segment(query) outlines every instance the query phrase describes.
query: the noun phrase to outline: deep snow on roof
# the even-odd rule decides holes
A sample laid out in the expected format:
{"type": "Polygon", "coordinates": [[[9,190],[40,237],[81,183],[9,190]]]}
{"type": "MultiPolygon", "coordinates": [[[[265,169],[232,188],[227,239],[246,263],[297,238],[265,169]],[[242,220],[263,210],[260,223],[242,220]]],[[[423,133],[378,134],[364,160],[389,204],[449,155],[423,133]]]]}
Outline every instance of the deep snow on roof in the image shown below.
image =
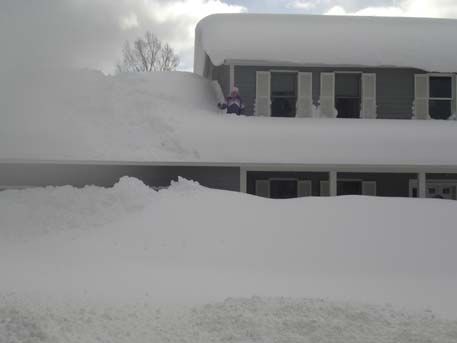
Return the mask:
{"type": "Polygon", "coordinates": [[[132,162],[159,163],[275,164],[358,165],[412,165],[457,166],[457,121],[379,120],[298,118],[236,117],[217,111],[215,95],[210,81],[192,73],[155,73],[109,76],[94,71],[35,71],[31,73],[0,75],[0,162],[10,160],[34,161],[38,160],[128,163],[132,162]]]}
{"type": "Polygon", "coordinates": [[[203,75],[206,53],[214,65],[220,65],[229,60],[285,63],[318,66],[324,65],[381,67],[379,66],[409,67],[438,72],[457,72],[457,37],[457,20],[444,19],[334,16],[312,15],[253,14],[217,14],[206,17],[197,25],[196,32],[194,72],[203,75]]]}

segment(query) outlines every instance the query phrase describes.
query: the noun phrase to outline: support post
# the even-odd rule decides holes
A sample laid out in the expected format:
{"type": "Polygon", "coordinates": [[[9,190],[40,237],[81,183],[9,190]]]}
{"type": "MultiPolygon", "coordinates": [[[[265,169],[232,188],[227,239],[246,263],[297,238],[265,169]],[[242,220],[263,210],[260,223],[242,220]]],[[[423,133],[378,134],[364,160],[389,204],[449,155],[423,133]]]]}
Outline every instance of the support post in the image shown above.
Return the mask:
{"type": "Polygon", "coordinates": [[[329,196],[337,196],[337,172],[335,171],[330,171],[329,174],[329,196]]]}
{"type": "Polygon", "coordinates": [[[231,92],[231,90],[235,85],[235,66],[232,64],[230,64],[229,69],[229,92],[231,92]]]}
{"type": "Polygon", "coordinates": [[[247,193],[247,170],[244,168],[240,168],[240,192],[243,193],[247,193]]]}
{"type": "Polygon", "coordinates": [[[420,173],[418,173],[418,197],[421,198],[426,198],[426,173],[422,172],[420,173]]]}

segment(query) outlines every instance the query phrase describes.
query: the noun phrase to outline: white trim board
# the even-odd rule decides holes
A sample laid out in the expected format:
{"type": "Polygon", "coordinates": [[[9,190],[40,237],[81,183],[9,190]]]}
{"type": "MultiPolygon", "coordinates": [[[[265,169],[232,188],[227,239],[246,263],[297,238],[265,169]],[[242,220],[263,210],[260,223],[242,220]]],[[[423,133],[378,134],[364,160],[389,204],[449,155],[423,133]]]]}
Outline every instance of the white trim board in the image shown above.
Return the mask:
{"type": "Polygon", "coordinates": [[[420,71],[427,72],[426,70],[422,70],[417,68],[413,66],[409,67],[392,65],[374,65],[352,64],[336,64],[328,65],[330,64],[308,63],[304,63],[282,62],[278,61],[258,60],[250,60],[230,59],[226,59],[222,65],[227,65],[234,64],[240,66],[260,66],[283,67],[290,67],[313,68],[322,68],[335,69],[339,68],[374,69],[412,69],[420,71]]]}
{"type": "Polygon", "coordinates": [[[454,165],[436,165],[387,164],[313,164],[291,163],[233,162],[211,162],[203,161],[199,162],[193,161],[139,161],[85,160],[62,160],[8,159],[0,159],[0,165],[14,164],[19,165],[29,164],[44,165],[88,165],[111,166],[141,166],[174,167],[221,167],[242,168],[251,171],[295,171],[318,172],[328,173],[331,169],[340,172],[352,172],[357,173],[361,172],[378,173],[417,173],[421,172],[430,173],[450,173],[457,174],[457,163],[454,165]]]}

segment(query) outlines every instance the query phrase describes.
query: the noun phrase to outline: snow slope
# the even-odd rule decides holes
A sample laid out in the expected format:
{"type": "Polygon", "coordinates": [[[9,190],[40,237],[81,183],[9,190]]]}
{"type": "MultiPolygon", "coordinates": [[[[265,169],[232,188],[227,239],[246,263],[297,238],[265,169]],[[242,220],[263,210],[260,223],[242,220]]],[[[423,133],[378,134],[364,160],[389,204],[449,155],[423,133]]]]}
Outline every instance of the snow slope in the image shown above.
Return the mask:
{"type": "Polygon", "coordinates": [[[0,161],[19,160],[146,162],[247,163],[338,164],[457,165],[457,155],[454,148],[457,144],[457,121],[361,120],[333,119],[241,117],[223,115],[215,107],[216,99],[212,83],[192,73],[160,73],[112,76],[105,76],[99,72],[58,70],[0,74],[0,161]]]}
{"type": "Polygon", "coordinates": [[[255,14],[244,13],[240,14],[217,14],[209,16],[200,21],[196,29],[194,71],[203,76],[206,53],[214,65],[218,66],[227,61],[233,61],[293,64],[313,66],[330,66],[409,67],[421,69],[432,72],[457,72],[457,63],[454,57],[457,53],[456,44],[445,44],[441,42],[455,42],[455,33],[457,29],[457,21],[449,19],[374,17],[348,16],[255,14]],[[228,32],[237,39],[226,39],[228,32]]]}
{"type": "Polygon", "coordinates": [[[87,187],[81,190],[70,187],[0,191],[0,342],[227,342],[412,342],[453,343],[457,341],[457,304],[456,229],[457,204],[452,201],[424,199],[396,199],[353,197],[296,199],[279,201],[204,188],[190,181],[181,180],[165,190],[154,191],[135,179],[124,178],[112,188],[87,187]]]}

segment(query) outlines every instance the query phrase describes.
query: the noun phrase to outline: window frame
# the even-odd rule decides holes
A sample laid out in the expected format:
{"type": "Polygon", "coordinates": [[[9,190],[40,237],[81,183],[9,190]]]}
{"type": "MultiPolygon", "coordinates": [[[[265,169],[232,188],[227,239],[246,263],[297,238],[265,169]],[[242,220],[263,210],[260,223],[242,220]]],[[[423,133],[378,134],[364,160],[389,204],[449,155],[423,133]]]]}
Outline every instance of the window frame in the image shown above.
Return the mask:
{"type": "Polygon", "coordinates": [[[269,196],[272,200],[273,199],[271,196],[271,187],[272,181],[292,181],[296,182],[297,186],[296,189],[297,197],[298,199],[298,184],[300,180],[299,178],[289,177],[272,177],[272,178],[265,179],[269,181],[270,192],[269,196]]]}
{"type": "Polygon", "coordinates": [[[346,117],[340,116],[339,112],[337,115],[337,118],[350,118],[360,119],[362,115],[362,106],[363,96],[362,92],[363,92],[362,78],[363,72],[361,71],[335,71],[334,74],[335,74],[334,83],[334,101],[336,111],[337,109],[337,100],[340,99],[344,99],[349,100],[358,101],[359,112],[357,117],[346,117]],[[337,87],[337,80],[338,74],[349,75],[354,75],[358,77],[358,92],[358,96],[338,96],[336,91],[337,87]]]}
{"type": "Polygon", "coordinates": [[[449,101],[450,103],[451,112],[447,120],[451,118],[455,112],[455,83],[456,77],[455,79],[455,74],[449,73],[429,73],[428,76],[428,95],[429,117],[430,119],[434,119],[431,114],[430,110],[431,106],[431,101],[449,101]],[[431,78],[450,78],[451,80],[451,98],[431,97],[431,78]]]}
{"type": "MultiPolygon", "coordinates": [[[[295,110],[290,117],[292,118],[297,116],[297,111],[296,104],[299,96],[298,91],[298,83],[299,71],[297,70],[280,70],[274,69],[269,71],[271,76],[270,81],[270,99],[271,105],[273,104],[273,100],[276,99],[283,99],[292,100],[293,105],[295,110]],[[281,96],[273,95],[273,75],[275,74],[295,74],[295,95],[293,96],[283,95],[281,96]]],[[[272,118],[274,116],[272,111],[271,110],[271,114],[272,118]]]]}

